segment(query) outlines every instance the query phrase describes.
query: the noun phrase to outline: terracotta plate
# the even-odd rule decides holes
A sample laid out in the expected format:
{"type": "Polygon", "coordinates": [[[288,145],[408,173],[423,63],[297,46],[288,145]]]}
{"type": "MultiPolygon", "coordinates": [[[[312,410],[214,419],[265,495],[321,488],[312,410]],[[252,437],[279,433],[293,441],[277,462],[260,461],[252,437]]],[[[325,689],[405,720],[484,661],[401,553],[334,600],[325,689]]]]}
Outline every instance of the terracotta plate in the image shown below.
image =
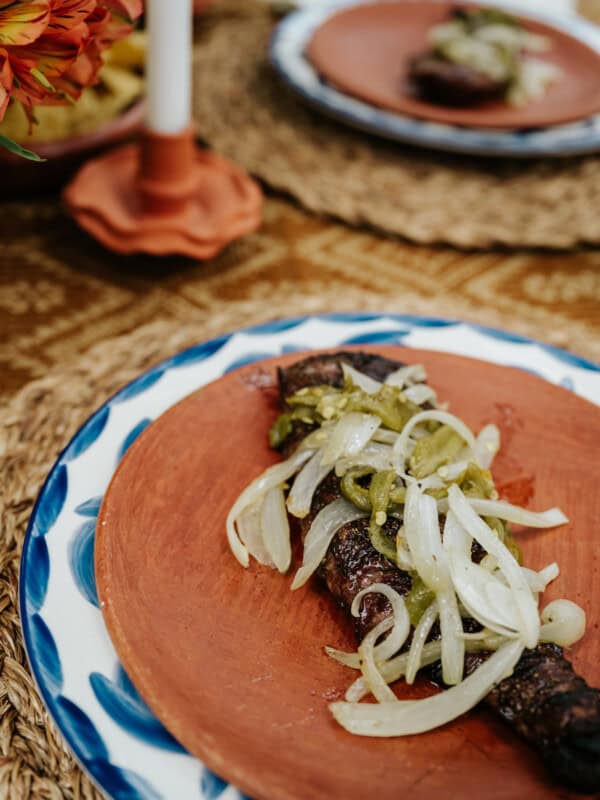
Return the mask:
{"type": "Polygon", "coordinates": [[[456,3],[418,0],[402,0],[402,2],[380,2],[354,6],[331,16],[315,32],[307,48],[306,55],[323,77],[340,89],[371,104],[432,121],[481,128],[515,129],[550,126],[583,118],[600,111],[600,55],[581,41],[556,28],[538,21],[523,18],[522,22],[528,30],[548,37],[552,48],[542,57],[564,70],[561,79],[548,89],[541,99],[522,107],[516,107],[497,101],[470,108],[458,108],[427,103],[418,98],[408,79],[408,67],[411,59],[428,48],[427,35],[431,27],[445,20],[456,3]]]}
{"type": "MultiPolygon", "coordinates": [[[[272,383],[276,366],[298,360],[294,353],[241,369],[190,395],[153,423],[130,448],[106,494],[96,535],[96,576],[106,624],[124,666],[153,711],[194,755],[257,800],[363,800],[367,796],[390,800],[407,795],[413,800],[435,797],[538,798],[567,796],[550,785],[535,755],[502,724],[480,709],[436,732],[404,739],[372,740],[350,736],[334,723],[326,705],[351,683],[352,674],[323,655],[323,644],[353,648],[351,631],[326,594],[313,583],[292,595],[289,578],[254,564],[244,572],[227,549],[224,526],[227,511],[243,486],[277,458],[266,446],[266,435],[274,414],[272,383]]],[[[599,680],[600,642],[597,631],[600,554],[596,522],[600,515],[598,448],[600,444],[600,409],[527,373],[461,357],[397,347],[379,347],[376,351],[409,362],[424,362],[441,396],[475,428],[492,419],[503,427],[505,447],[496,464],[496,480],[534,477],[534,508],[560,505],[572,520],[567,528],[523,535],[526,562],[536,568],[557,559],[562,575],[548,594],[569,597],[585,606],[590,618],[588,636],[572,653],[576,666],[591,682],[599,680]]]]}

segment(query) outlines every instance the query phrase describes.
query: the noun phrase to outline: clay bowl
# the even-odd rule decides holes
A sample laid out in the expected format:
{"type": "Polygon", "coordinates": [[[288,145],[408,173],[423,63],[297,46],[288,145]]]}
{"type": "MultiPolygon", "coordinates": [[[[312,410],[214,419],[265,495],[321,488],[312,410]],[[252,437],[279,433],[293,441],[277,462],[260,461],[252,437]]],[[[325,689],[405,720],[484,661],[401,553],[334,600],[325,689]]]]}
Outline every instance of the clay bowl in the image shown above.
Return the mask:
{"type": "Polygon", "coordinates": [[[2,186],[13,193],[55,189],[65,183],[81,163],[98,152],[130,138],[141,129],[144,116],[144,105],[142,101],[138,101],[122,114],[104,125],[95,131],[61,140],[46,142],[22,143],[47,161],[40,163],[26,160],[0,149],[0,169],[2,176],[2,186]]]}
{"type": "MultiPolygon", "coordinates": [[[[246,571],[232,557],[225,538],[225,517],[241,488],[279,457],[267,448],[267,432],[275,414],[273,388],[264,387],[277,368],[300,358],[295,353],[243,368],[190,395],[154,422],[130,448],[105,495],[96,536],[95,557],[97,583],[106,625],[124,667],[153,711],[181,742],[211,768],[257,800],[361,800],[365,798],[427,800],[433,797],[526,798],[570,797],[550,783],[533,752],[482,708],[436,731],[402,739],[369,739],[350,736],[333,721],[326,703],[342,696],[354,675],[324,655],[324,644],[351,650],[355,644],[347,622],[315,582],[292,594],[289,590],[290,578],[253,563],[246,571]]],[[[541,533],[529,532],[521,537],[526,563],[537,568],[557,560],[562,573],[545,597],[567,596],[585,607],[590,621],[587,637],[570,652],[577,669],[592,683],[599,681],[600,641],[597,633],[600,550],[598,534],[600,408],[524,372],[456,356],[396,347],[365,348],[411,363],[424,362],[439,396],[476,428],[491,420],[503,427],[504,449],[494,467],[496,481],[533,476],[535,493],[530,507],[542,509],[559,504],[571,517],[568,527],[541,533]]],[[[421,685],[416,692],[433,691],[421,685]]]]}
{"type": "Polygon", "coordinates": [[[528,30],[545,36],[551,41],[551,50],[541,56],[564,70],[561,79],[549,88],[541,99],[522,107],[515,107],[500,101],[490,102],[470,108],[459,108],[428,103],[418,98],[408,78],[409,64],[413,57],[428,49],[427,35],[431,27],[446,20],[456,3],[441,1],[402,0],[402,2],[382,2],[359,5],[332,15],[317,29],[307,47],[306,54],[321,76],[343,91],[374,105],[426,120],[476,128],[517,129],[551,126],[584,118],[600,111],[600,54],[565,32],[546,24],[525,18],[521,20],[528,30]]]}

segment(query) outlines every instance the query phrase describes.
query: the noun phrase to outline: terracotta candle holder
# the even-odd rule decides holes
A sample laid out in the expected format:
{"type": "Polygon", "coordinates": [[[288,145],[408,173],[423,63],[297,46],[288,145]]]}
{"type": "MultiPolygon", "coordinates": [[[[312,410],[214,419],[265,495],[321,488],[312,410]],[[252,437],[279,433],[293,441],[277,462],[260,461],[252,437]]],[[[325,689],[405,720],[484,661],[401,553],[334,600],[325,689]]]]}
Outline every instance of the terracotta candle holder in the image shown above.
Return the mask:
{"type": "Polygon", "coordinates": [[[240,168],[214,153],[197,148],[191,128],[179,134],[167,135],[145,131],[139,144],[131,144],[105,154],[85,164],[65,190],[64,197],[68,211],[85,230],[110,249],[121,253],[144,252],[156,255],[179,254],[201,259],[213,257],[229,242],[256,229],[261,222],[262,194],[258,185],[240,168]]]}

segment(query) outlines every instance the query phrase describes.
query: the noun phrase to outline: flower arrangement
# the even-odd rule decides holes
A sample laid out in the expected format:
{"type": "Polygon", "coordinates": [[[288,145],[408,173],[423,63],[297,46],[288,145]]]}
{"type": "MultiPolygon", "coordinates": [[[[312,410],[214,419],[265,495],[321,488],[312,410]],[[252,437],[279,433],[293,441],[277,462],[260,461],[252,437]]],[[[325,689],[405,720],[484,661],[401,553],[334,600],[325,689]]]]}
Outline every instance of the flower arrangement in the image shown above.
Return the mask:
{"type": "MultiPolygon", "coordinates": [[[[94,84],[102,64],[102,52],[131,31],[133,20],[142,13],[142,0],[35,0],[31,2],[20,0],[0,0],[0,122],[10,102],[17,102],[22,105],[31,125],[35,124],[35,107],[40,105],[72,103],[76,101],[85,87],[94,84]]],[[[20,155],[31,158],[37,157],[6,137],[0,136],[0,145],[20,155]]]]}

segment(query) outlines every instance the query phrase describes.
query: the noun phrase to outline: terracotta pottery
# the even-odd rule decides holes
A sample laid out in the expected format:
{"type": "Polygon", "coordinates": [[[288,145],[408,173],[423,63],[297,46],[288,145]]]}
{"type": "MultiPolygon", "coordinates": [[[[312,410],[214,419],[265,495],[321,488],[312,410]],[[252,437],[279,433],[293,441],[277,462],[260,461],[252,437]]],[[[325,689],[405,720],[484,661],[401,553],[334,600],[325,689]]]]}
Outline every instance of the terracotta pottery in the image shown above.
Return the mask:
{"type": "Polygon", "coordinates": [[[428,49],[427,34],[432,27],[446,20],[457,3],[442,1],[403,0],[399,2],[383,2],[358,5],[333,15],[315,32],[305,54],[322,76],[343,91],[375,105],[427,120],[477,128],[520,129],[555,125],[583,118],[600,111],[600,55],[581,42],[556,28],[524,17],[522,21],[527,30],[547,36],[551,43],[551,49],[541,57],[560,67],[563,73],[559,81],[550,86],[542,98],[525,106],[515,107],[501,101],[490,102],[474,107],[459,108],[428,103],[417,96],[408,78],[409,64],[413,57],[428,49]]]}
{"type": "Polygon", "coordinates": [[[42,189],[52,189],[63,184],[69,179],[76,168],[87,158],[108,147],[121,143],[130,138],[141,129],[144,115],[144,103],[139,101],[124,113],[103,125],[96,131],[60,140],[46,142],[22,143],[47,160],[43,163],[31,162],[0,148],[0,171],[3,189],[14,194],[34,190],[38,192],[42,189]]]}
{"type": "MultiPolygon", "coordinates": [[[[212,769],[257,800],[331,800],[465,798],[566,798],[572,796],[551,784],[534,752],[484,709],[479,709],[434,732],[406,738],[372,739],[350,736],[332,720],[327,703],[341,697],[355,675],[323,654],[324,644],[352,650],[356,647],[348,622],[315,580],[293,594],[289,589],[291,578],[254,563],[245,571],[230,554],[225,535],[225,516],[241,489],[267,466],[280,458],[267,447],[267,432],[275,416],[275,367],[297,361],[296,353],[242,368],[190,395],[153,423],[129,449],[105,496],[96,536],[96,577],[106,625],[124,667],[151,708],[180,741],[212,769]]],[[[600,408],[530,374],[461,357],[396,347],[364,348],[411,363],[423,362],[440,398],[475,428],[494,420],[503,430],[504,448],[494,468],[497,483],[516,478],[533,485],[532,508],[562,507],[571,519],[569,525],[552,531],[524,533],[520,539],[527,564],[538,569],[556,559],[562,573],[543,599],[566,596],[585,607],[589,619],[587,636],[569,653],[575,665],[590,683],[599,683],[600,640],[598,636],[600,556],[598,527],[600,470],[600,408]]],[[[404,697],[434,690],[423,683],[404,697]]]]}
{"type": "Polygon", "coordinates": [[[262,212],[262,194],[258,185],[240,168],[216,154],[196,147],[193,133],[190,129],[178,135],[161,135],[145,130],[138,145],[128,145],[87,163],[65,189],[64,198],[68,210],[80,225],[107,247],[121,253],[144,252],[155,255],[180,254],[199,259],[211,258],[232,240],[250,232],[260,225],[262,212]]]}

